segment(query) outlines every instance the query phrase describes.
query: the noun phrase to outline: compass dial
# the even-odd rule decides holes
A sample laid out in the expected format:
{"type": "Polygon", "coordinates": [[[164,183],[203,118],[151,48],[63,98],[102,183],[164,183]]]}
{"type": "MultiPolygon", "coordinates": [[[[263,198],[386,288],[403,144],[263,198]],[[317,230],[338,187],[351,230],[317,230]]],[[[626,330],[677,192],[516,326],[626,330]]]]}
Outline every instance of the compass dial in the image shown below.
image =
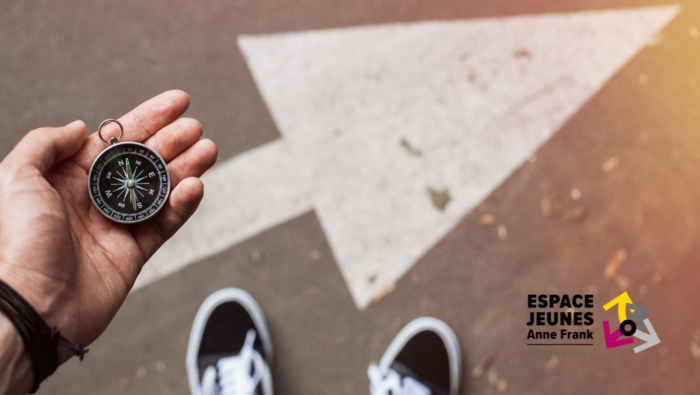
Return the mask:
{"type": "Polygon", "coordinates": [[[112,220],[122,223],[136,223],[146,220],[154,215],[164,206],[170,191],[170,175],[165,161],[152,149],[142,144],[133,142],[125,142],[112,145],[100,154],[93,164],[89,174],[89,191],[92,201],[101,213],[112,220]]]}

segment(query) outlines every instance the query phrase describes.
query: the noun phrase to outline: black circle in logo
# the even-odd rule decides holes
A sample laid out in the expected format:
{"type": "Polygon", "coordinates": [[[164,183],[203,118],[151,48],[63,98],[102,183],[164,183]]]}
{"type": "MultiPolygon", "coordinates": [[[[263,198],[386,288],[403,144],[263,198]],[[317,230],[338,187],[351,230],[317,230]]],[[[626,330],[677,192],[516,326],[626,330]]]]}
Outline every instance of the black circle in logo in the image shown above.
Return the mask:
{"type": "Polygon", "coordinates": [[[632,336],[636,331],[637,327],[635,322],[631,320],[624,320],[620,325],[620,332],[625,336],[632,336]],[[632,329],[628,330],[625,328],[629,326],[632,329]]]}

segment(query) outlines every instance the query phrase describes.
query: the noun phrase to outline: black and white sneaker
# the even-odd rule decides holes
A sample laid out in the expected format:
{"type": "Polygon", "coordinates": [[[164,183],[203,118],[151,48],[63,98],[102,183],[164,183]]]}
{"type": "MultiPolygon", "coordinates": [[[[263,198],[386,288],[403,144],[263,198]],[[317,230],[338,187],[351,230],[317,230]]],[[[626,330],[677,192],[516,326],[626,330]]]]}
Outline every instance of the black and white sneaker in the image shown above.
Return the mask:
{"type": "Polygon", "coordinates": [[[191,392],[195,395],[269,395],[273,393],[270,369],[272,361],[272,345],[263,314],[254,299],[247,293],[239,289],[227,288],[215,292],[204,301],[196,315],[190,335],[186,359],[187,370],[191,392]]]}
{"type": "Polygon", "coordinates": [[[379,364],[372,363],[368,369],[371,395],[427,395],[431,394],[450,395],[456,395],[459,388],[461,376],[461,354],[457,338],[451,329],[443,322],[437,319],[429,317],[423,317],[414,320],[404,327],[394,339],[381,359],[379,364]]]}

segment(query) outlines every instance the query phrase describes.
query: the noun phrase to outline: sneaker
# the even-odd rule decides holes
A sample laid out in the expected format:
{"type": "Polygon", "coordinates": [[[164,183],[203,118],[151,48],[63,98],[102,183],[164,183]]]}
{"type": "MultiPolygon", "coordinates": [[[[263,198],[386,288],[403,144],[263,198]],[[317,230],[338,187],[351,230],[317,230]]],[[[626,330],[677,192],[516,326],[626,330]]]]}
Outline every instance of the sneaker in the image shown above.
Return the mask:
{"type": "Polygon", "coordinates": [[[204,301],[196,315],[190,335],[186,359],[188,378],[192,395],[269,395],[273,393],[270,369],[272,362],[272,348],[269,333],[260,308],[249,294],[239,289],[228,288],[215,292],[204,301]]]}
{"type": "Polygon", "coordinates": [[[388,348],[378,364],[372,363],[368,369],[371,395],[426,395],[430,394],[451,395],[456,395],[460,384],[461,372],[460,348],[456,337],[452,330],[443,322],[437,319],[428,317],[423,317],[414,320],[404,327],[394,339],[388,348]]]}

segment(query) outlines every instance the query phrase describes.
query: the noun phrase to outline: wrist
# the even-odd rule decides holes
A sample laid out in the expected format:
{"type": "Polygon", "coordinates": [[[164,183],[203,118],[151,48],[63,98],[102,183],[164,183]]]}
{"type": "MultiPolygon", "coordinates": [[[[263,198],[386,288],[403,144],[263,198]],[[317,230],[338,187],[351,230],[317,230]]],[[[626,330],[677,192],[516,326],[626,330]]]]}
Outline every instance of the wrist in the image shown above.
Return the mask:
{"type": "MultiPolygon", "coordinates": [[[[55,371],[59,364],[58,346],[61,344],[67,347],[76,355],[83,357],[85,350],[79,343],[72,342],[66,338],[54,327],[49,327],[43,319],[25,299],[4,281],[0,280],[0,309],[7,319],[17,330],[17,334],[21,339],[29,359],[32,372],[33,384],[30,388],[32,393],[37,391],[41,383],[55,371]]],[[[11,364],[17,359],[11,359],[7,362],[11,364]]]]}
{"type": "MultiPolygon", "coordinates": [[[[44,285],[37,285],[40,281],[26,274],[19,270],[9,272],[3,271],[4,267],[0,264],[0,282],[4,282],[23,298],[49,327],[56,327],[57,329],[66,327],[66,322],[62,318],[66,316],[66,313],[61,314],[57,307],[59,299],[54,296],[60,293],[60,287],[54,284],[44,285]],[[38,292],[40,290],[46,290],[50,288],[50,291],[38,292]],[[33,283],[34,287],[24,285],[33,283]]],[[[58,357],[59,365],[70,359],[73,354],[70,350],[63,347],[59,347],[58,352],[58,357]]],[[[0,395],[4,394],[0,390],[0,395]]]]}
{"type": "Polygon", "coordinates": [[[5,265],[0,265],[0,280],[7,284],[25,300],[30,304],[33,308],[45,321],[50,322],[54,325],[59,325],[61,322],[55,322],[58,316],[56,307],[58,301],[56,296],[61,294],[60,284],[55,281],[46,281],[47,276],[24,269],[20,267],[5,265]]]}
{"type": "Polygon", "coordinates": [[[14,326],[5,315],[0,314],[0,393],[5,394],[25,394],[30,390],[33,380],[33,375],[30,358],[19,335],[14,326]]]}

